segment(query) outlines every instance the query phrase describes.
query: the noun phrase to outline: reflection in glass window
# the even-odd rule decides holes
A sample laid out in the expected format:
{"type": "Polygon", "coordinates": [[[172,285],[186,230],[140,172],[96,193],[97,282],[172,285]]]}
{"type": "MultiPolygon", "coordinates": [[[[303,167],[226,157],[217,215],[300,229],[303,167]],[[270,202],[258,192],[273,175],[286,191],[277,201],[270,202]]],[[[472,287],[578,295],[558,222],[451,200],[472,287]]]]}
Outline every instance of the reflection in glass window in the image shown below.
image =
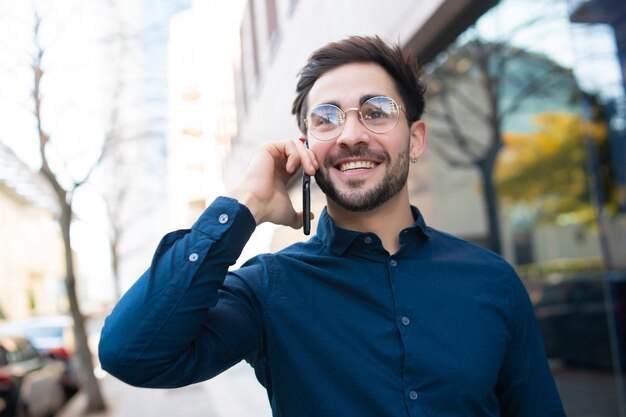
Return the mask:
{"type": "MultiPolygon", "coordinates": [[[[464,224],[475,224],[486,218],[480,236],[465,236],[500,253],[516,264],[533,300],[547,353],[568,415],[608,417],[626,415],[623,372],[626,328],[626,102],[625,90],[626,2],[610,0],[505,0],[489,11],[425,68],[428,86],[426,117],[430,132],[429,146],[435,153],[433,187],[451,207],[464,207],[464,224]],[[472,212],[468,201],[480,202],[472,212]]],[[[447,219],[438,218],[439,223],[448,224],[447,219]]],[[[447,210],[436,211],[441,218],[447,210]]]]}
{"type": "MultiPolygon", "coordinates": [[[[580,115],[580,94],[570,67],[571,56],[561,53],[558,58],[547,55],[538,48],[528,48],[528,44],[542,44],[547,33],[563,34],[562,25],[556,25],[555,21],[565,22],[565,9],[548,4],[538,8],[536,2],[530,2],[524,13],[518,13],[524,2],[505,2],[480,19],[478,23],[459,37],[457,42],[440,55],[427,67],[429,92],[427,111],[432,134],[438,139],[431,142],[432,148],[447,166],[477,171],[484,212],[476,214],[487,219],[485,231],[486,246],[499,253],[506,253],[508,248],[502,241],[496,171],[499,154],[505,148],[509,133],[530,134],[537,131],[537,124],[559,122],[554,119],[559,115],[580,115]],[[548,27],[538,29],[543,22],[548,27]],[[536,118],[545,115],[542,121],[536,118]]],[[[546,204],[541,202],[543,195],[539,195],[532,201],[525,200],[523,218],[518,220],[521,232],[532,223],[533,218],[546,204]]],[[[567,41],[561,36],[551,36],[553,45],[559,45],[559,52],[567,41]]],[[[585,178],[579,179],[584,189],[585,178]]]]}

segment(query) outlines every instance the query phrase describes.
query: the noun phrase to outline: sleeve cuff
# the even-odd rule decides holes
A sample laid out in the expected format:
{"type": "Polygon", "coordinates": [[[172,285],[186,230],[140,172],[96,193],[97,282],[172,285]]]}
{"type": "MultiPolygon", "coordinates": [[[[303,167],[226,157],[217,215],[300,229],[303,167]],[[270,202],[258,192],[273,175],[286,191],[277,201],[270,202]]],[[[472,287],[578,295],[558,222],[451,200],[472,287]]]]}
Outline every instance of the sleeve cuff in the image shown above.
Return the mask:
{"type": "Polygon", "coordinates": [[[240,203],[235,199],[227,197],[218,197],[207,208],[193,225],[191,229],[205,235],[214,240],[219,240],[222,235],[230,230],[237,235],[247,240],[252,234],[257,226],[254,218],[248,208],[240,203]]]}

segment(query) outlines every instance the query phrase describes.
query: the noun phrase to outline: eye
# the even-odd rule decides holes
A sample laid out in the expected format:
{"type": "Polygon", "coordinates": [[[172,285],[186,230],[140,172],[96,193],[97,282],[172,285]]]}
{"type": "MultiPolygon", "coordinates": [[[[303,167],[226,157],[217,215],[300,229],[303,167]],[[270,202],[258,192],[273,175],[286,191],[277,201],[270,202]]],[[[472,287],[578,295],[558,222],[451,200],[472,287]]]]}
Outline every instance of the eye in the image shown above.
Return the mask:
{"type": "Polygon", "coordinates": [[[316,117],[314,125],[318,126],[326,124],[333,123],[331,120],[332,115],[328,115],[328,114],[320,117],[316,117]]]}
{"type": "Polygon", "coordinates": [[[363,116],[364,119],[369,120],[377,119],[382,118],[389,117],[389,115],[385,113],[382,109],[369,108],[362,112],[363,116]]]}
{"type": "Polygon", "coordinates": [[[388,119],[394,117],[394,113],[388,108],[390,107],[379,104],[374,105],[371,103],[367,103],[363,107],[361,111],[362,117],[366,120],[371,121],[383,119],[388,119]]]}
{"type": "Polygon", "coordinates": [[[330,124],[336,124],[335,117],[332,116],[334,115],[328,114],[322,115],[312,114],[310,118],[311,122],[311,127],[313,128],[322,126],[330,124]]]}
{"type": "Polygon", "coordinates": [[[343,123],[343,114],[340,109],[334,106],[330,105],[324,105],[314,108],[311,112],[309,118],[309,128],[313,129],[320,128],[330,128],[335,127],[343,123]]]}
{"type": "Polygon", "coordinates": [[[361,109],[361,113],[364,120],[373,122],[380,121],[380,122],[391,119],[394,120],[397,118],[398,108],[394,101],[388,97],[381,96],[370,99],[364,103],[361,109]]]}

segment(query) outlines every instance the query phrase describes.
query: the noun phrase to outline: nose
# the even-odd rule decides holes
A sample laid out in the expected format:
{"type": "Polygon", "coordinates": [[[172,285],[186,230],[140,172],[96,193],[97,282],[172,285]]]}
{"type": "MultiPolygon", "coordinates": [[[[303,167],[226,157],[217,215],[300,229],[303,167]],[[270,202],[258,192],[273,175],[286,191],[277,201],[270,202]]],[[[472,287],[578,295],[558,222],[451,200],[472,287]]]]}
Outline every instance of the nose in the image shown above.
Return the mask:
{"type": "Polygon", "coordinates": [[[339,146],[345,146],[350,147],[369,142],[369,130],[364,125],[361,120],[359,110],[358,108],[349,108],[344,111],[345,116],[345,120],[342,131],[337,138],[336,141],[339,146]]]}

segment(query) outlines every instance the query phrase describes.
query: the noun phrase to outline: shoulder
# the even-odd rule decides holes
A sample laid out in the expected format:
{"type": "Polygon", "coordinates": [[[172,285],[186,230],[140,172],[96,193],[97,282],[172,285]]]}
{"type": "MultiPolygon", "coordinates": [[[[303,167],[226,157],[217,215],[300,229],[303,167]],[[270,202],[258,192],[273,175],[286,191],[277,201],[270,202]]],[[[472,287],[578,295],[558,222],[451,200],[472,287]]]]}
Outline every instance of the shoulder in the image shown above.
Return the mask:
{"type": "Polygon", "coordinates": [[[292,266],[299,263],[309,263],[324,251],[323,247],[317,237],[315,236],[305,242],[300,242],[294,243],[274,253],[265,253],[254,256],[248,260],[238,269],[231,272],[232,275],[244,276],[248,279],[251,275],[260,276],[271,279],[271,276],[281,272],[283,268],[292,266]]]}
{"type": "Polygon", "coordinates": [[[294,243],[282,249],[274,254],[272,260],[275,262],[279,262],[282,260],[296,259],[303,260],[323,254],[326,250],[320,239],[317,235],[313,235],[309,240],[301,242],[294,243]]]}
{"type": "Polygon", "coordinates": [[[444,256],[446,254],[451,257],[459,257],[464,260],[480,262],[488,265],[492,267],[497,267],[510,272],[515,273],[511,264],[500,255],[477,244],[464,239],[452,234],[435,229],[429,228],[430,243],[433,250],[436,255],[444,256]]]}
{"type": "Polygon", "coordinates": [[[519,294],[526,291],[515,269],[508,261],[498,254],[452,234],[429,228],[429,256],[434,264],[438,265],[437,269],[463,277],[467,281],[472,281],[478,284],[498,287],[510,295],[519,294]]]}

